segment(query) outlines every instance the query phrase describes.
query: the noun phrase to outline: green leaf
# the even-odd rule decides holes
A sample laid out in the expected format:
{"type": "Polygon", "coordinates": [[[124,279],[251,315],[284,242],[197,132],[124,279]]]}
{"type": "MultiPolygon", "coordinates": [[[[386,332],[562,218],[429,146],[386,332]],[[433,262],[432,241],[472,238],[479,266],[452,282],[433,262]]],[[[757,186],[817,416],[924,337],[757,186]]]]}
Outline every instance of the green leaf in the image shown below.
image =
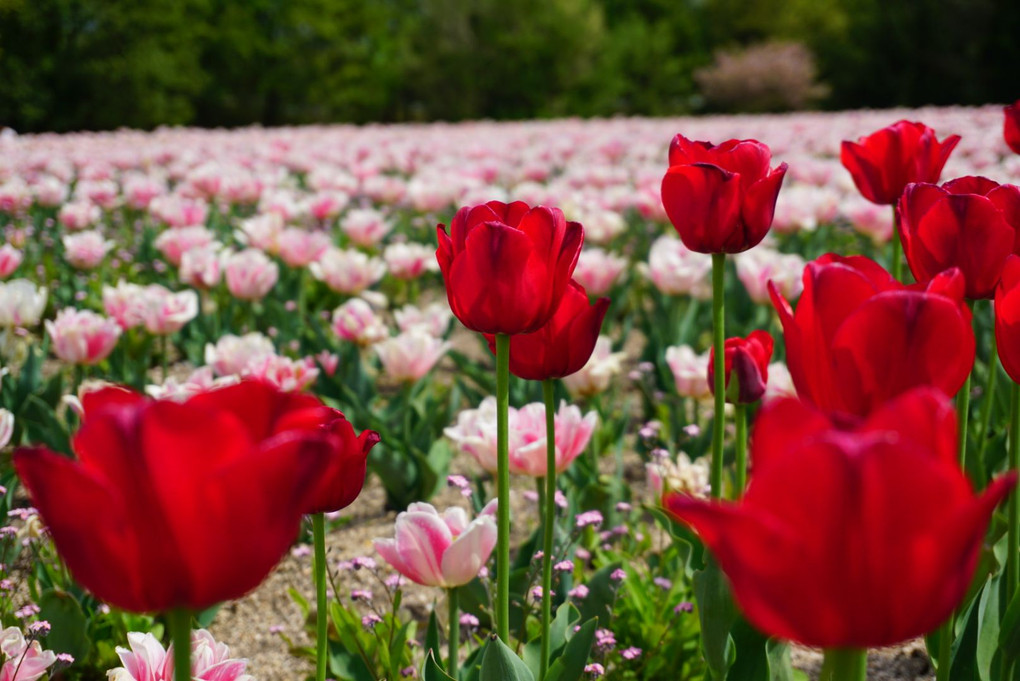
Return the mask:
{"type": "MultiPolygon", "coordinates": [[[[580,618],[580,614],[572,604],[564,603],[557,610],[555,616],[550,623],[549,633],[550,647],[550,661],[554,660],[566,643],[570,629],[580,618]]],[[[541,637],[528,642],[523,651],[523,659],[537,677],[540,667],[541,643],[541,637]]]]}
{"type": "Polygon", "coordinates": [[[422,677],[423,681],[454,681],[454,679],[450,676],[440,667],[435,658],[434,649],[429,649],[422,670],[422,677]]]}
{"type": "Polygon", "coordinates": [[[376,681],[376,676],[367,666],[361,657],[353,654],[339,642],[330,640],[328,644],[329,668],[332,675],[339,681],[376,681]]]}
{"type": "Polygon", "coordinates": [[[709,559],[704,570],[697,571],[694,576],[694,591],[697,602],[702,631],[702,647],[706,661],[712,672],[714,678],[724,679],[735,658],[735,651],[730,632],[737,618],[737,612],[730,593],[728,584],[724,575],[714,559],[709,559]]]}
{"type": "Polygon", "coordinates": [[[68,593],[53,588],[43,592],[37,603],[40,608],[38,618],[49,622],[52,628],[46,639],[45,647],[57,653],[68,653],[78,660],[84,660],[91,649],[91,642],[88,635],[88,624],[87,619],[79,603],[68,593]]]}
{"type": "Polygon", "coordinates": [[[195,614],[194,617],[200,629],[201,628],[208,628],[211,624],[222,605],[222,603],[218,603],[195,614]]]}
{"type": "Polygon", "coordinates": [[[551,664],[546,676],[546,681],[576,681],[581,678],[588,660],[594,640],[598,619],[592,619],[585,622],[569,641],[561,655],[551,664]]]}
{"type": "Polygon", "coordinates": [[[978,627],[975,656],[975,660],[978,676],[981,681],[996,681],[1000,676],[992,673],[993,666],[998,650],[998,640],[1000,632],[1000,610],[1003,587],[1002,573],[987,581],[981,593],[977,613],[978,627]]]}
{"type": "Polygon", "coordinates": [[[534,676],[525,663],[507,646],[497,636],[492,636],[487,643],[482,659],[479,681],[534,681],[534,676]]]}
{"type": "Polygon", "coordinates": [[[998,640],[998,645],[1007,661],[1020,659],[1020,589],[1014,595],[1005,612],[1000,624],[1000,630],[998,640]]]}
{"type": "MultiPolygon", "coordinates": [[[[437,660],[441,660],[440,635],[438,622],[435,610],[433,609],[429,617],[426,631],[425,642],[425,649],[430,657],[434,654],[437,660]]],[[[441,667],[441,663],[437,662],[441,667]]]]}
{"type": "Polygon", "coordinates": [[[307,599],[299,592],[291,586],[287,591],[291,598],[298,606],[302,613],[302,620],[304,621],[308,619],[310,612],[310,605],[307,599]]]}
{"type": "Polygon", "coordinates": [[[618,584],[611,579],[612,573],[621,567],[621,562],[614,562],[597,571],[588,582],[589,593],[580,606],[581,620],[586,621],[597,618],[602,621],[611,621],[611,606],[614,601],[618,584]]]}

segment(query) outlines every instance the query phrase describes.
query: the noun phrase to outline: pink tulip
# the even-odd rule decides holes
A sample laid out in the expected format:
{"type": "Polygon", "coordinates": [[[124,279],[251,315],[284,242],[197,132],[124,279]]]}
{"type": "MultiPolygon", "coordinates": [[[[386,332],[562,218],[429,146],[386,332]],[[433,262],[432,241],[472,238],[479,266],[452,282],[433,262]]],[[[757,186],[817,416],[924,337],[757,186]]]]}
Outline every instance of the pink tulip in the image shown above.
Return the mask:
{"type": "Polygon", "coordinates": [[[19,278],[4,282],[0,282],[0,327],[30,327],[38,324],[45,309],[47,300],[47,288],[38,286],[28,280],[19,278]]]}
{"type": "Polygon", "coordinates": [[[304,267],[318,260],[331,244],[330,240],[326,233],[291,227],[284,230],[280,233],[277,243],[280,257],[289,267],[304,267]]]}
{"type": "Polygon", "coordinates": [[[122,329],[129,329],[143,324],[145,319],[147,299],[144,287],[120,279],[115,287],[104,285],[102,292],[103,307],[106,314],[116,320],[122,329]]]}
{"type": "Polygon", "coordinates": [[[377,552],[395,569],[410,580],[422,585],[449,588],[465,585],[476,577],[491,555],[497,541],[497,529],[494,517],[496,502],[492,501],[483,510],[479,516],[470,522],[467,512],[459,507],[451,507],[441,514],[429,503],[414,503],[398,515],[395,524],[395,537],[391,539],[377,539],[373,542],[377,552]]]}
{"type": "Polygon", "coordinates": [[[304,390],[314,383],[319,374],[319,369],[315,365],[314,359],[310,358],[295,360],[285,356],[272,354],[252,359],[242,372],[242,376],[254,378],[267,382],[284,392],[296,392],[304,390]]]}
{"type": "Polygon", "coordinates": [[[574,396],[589,397],[603,392],[608,388],[612,378],[622,370],[622,362],[626,355],[622,352],[612,352],[610,338],[600,335],[589,361],[578,371],[561,379],[570,394],[574,396]]]}
{"type": "Polygon", "coordinates": [[[201,225],[194,225],[184,227],[167,229],[155,239],[154,245],[173,266],[180,266],[184,254],[191,250],[208,246],[215,242],[215,235],[212,231],[201,225]]]}
{"type": "Polygon", "coordinates": [[[45,328],[52,341],[54,354],[63,361],[78,365],[94,365],[108,357],[116,344],[122,332],[121,328],[115,320],[103,317],[89,310],[77,310],[73,308],[64,308],[58,312],[54,321],[45,321],[45,328]]]}
{"type": "Polygon", "coordinates": [[[62,206],[66,201],[68,194],[68,188],[67,184],[58,178],[50,175],[46,175],[41,177],[31,186],[36,199],[36,203],[42,206],[53,208],[62,206]]]}
{"type": "Polygon", "coordinates": [[[204,225],[208,216],[208,205],[204,200],[197,198],[188,198],[178,195],[165,195],[154,198],[149,205],[149,212],[156,220],[174,228],[178,228],[195,225],[204,225]]]}
{"type": "Polygon", "coordinates": [[[711,288],[709,278],[711,267],[711,257],[705,254],[697,253],[686,248],[678,238],[671,236],[662,236],[653,243],[649,252],[648,275],[656,287],[663,293],[670,295],[687,294],[700,299],[707,299],[711,297],[711,288]]]}
{"type": "Polygon", "coordinates": [[[231,334],[226,334],[220,337],[215,345],[209,344],[205,346],[204,355],[205,363],[211,367],[218,376],[240,375],[255,360],[275,354],[275,347],[270,339],[258,332],[252,332],[242,336],[238,336],[231,334]]]}
{"type": "Polygon", "coordinates": [[[16,270],[23,260],[23,252],[8,243],[0,247],[0,279],[5,279],[9,276],[16,270]]]}
{"type": "Polygon", "coordinates": [[[603,296],[609,291],[628,264],[627,260],[604,250],[600,248],[589,248],[581,251],[573,276],[576,281],[584,287],[590,296],[603,296]]]}
{"type": "Polygon", "coordinates": [[[170,376],[163,384],[146,386],[145,393],[155,399],[170,399],[183,402],[200,393],[235,384],[242,379],[235,375],[215,377],[212,367],[204,366],[195,370],[181,381],[170,376]]]}
{"type": "Polygon", "coordinates": [[[682,346],[674,346],[667,348],[665,356],[666,361],[673,374],[677,391],[679,395],[700,400],[709,399],[712,394],[706,376],[705,368],[709,361],[709,352],[697,355],[690,346],[684,345],[682,346]]]}
{"type": "Polygon", "coordinates": [[[155,198],[162,195],[166,192],[166,183],[155,177],[142,174],[134,174],[123,180],[123,194],[128,205],[137,210],[146,210],[155,198]]]}
{"type": "Polygon", "coordinates": [[[56,654],[52,651],[44,651],[38,641],[34,641],[29,645],[19,628],[11,626],[0,631],[0,652],[5,661],[0,669],[0,681],[38,681],[56,661],[56,654]]]}
{"type": "Polygon", "coordinates": [[[424,329],[433,336],[440,337],[445,336],[453,315],[445,299],[441,302],[433,303],[423,308],[407,305],[394,312],[394,317],[398,328],[403,332],[409,331],[414,328],[419,327],[424,329]]]}
{"type": "MultiPolygon", "coordinates": [[[[116,647],[116,652],[123,666],[109,671],[108,676],[109,681],[170,681],[174,678],[173,645],[166,650],[151,633],[128,632],[127,636],[129,648],[116,647]]],[[[207,630],[192,630],[191,637],[191,678],[195,681],[254,681],[254,677],[246,673],[247,660],[231,658],[228,646],[217,642],[207,630]]]]}
{"type": "MultiPolygon", "coordinates": [[[[510,468],[512,473],[544,478],[547,473],[546,415],[544,403],[531,403],[517,411],[514,429],[524,435],[524,443],[511,451],[510,468]]],[[[583,416],[579,407],[562,402],[554,418],[556,473],[562,473],[587,447],[598,421],[597,414],[593,411],[583,416]]]]}
{"type": "Polygon", "coordinates": [[[278,241],[285,227],[285,223],[282,217],[274,213],[259,214],[243,221],[240,229],[236,233],[238,240],[252,248],[258,249],[270,253],[278,252],[278,241]]]}
{"type": "Polygon", "coordinates": [[[309,268],[315,278],[325,283],[334,291],[348,295],[357,295],[381,279],[387,268],[379,258],[371,258],[360,251],[331,248],[325,252],[317,262],[311,264],[309,268]]]}
{"type": "Polygon", "coordinates": [[[105,257],[108,251],[114,247],[114,242],[103,238],[102,234],[96,230],[89,230],[74,234],[66,234],[63,238],[66,259],[75,268],[84,270],[96,268],[105,257]]]}
{"type": "Polygon", "coordinates": [[[180,260],[179,277],[182,283],[204,290],[212,288],[220,282],[222,274],[222,257],[219,244],[213,243],[206,246],[190,249],[183,253],[180,260]]]}
{"type": "Polygon", "coordinates": [[[339,366],[340,359],[338,355],[327,350],[323,350],[315,355],[315,359],[326,375],[330,377],[334,376],[339,366]]]}
{"type": "Polygon", "coordinates": [[[384,373],[392,380],[400,382],[415,382],[428,373],[450,347],[450,343],[432,336],[422,328],[416,328],[376,344],[375,350],[383,366],[384,373]]]}
{"type": "Polygon", "coordinates": [[[395,278],[409,280],[417,278],[429,271],[434,271],[438,269],[438,263],[435,256],[435,248],[417,243],[397,243],[387,246],[383,254],[383,258],[389,271],[395,278]]]}
{"type": "Polygon", "coordinates": [[[278,265],[261,251],[251,247],[240,252],[226,256],[223,266],[227,286],[231,294],[235,297],[242,300],[262,300],[276,284],[279,274],[278,265]]]}
{"type": "Polygon", "coordinates": [[[309,197],[307,204],[308,211],[314,218],[320,222],[324,222],[337,216],[349,202],[349,197],[343,191],[322,191],[309,197]]]}
{"type": "Polygon", "coordinates": [[[352,209],[345,215],[340,224],[342,230],[355,244],[367,247],[376,245],[388,234],[392,227],[383,214],[373,209],[352,209]]]}
{"type": "Polygon", "coordinates": [[[804,259],[796,254],[784,254],[764,248],[755,248],[735,256],[737,276],[745,287],[752,301],[761,304],[770,304],[768,285],[771,280],[786,300],[795,300],[803,290],[802,276],[805,265],[804,259]]]}
{"type": "Polygon", "coordinates": [[[355,343],[361,346],[370,346],[389,337],[389,331],[385,323],[375,312],[371,305],[362,298],[352,298],[344,303],[334,310],[332,318],[332,329],[339,338],[355,343]]]}
{"type": "Polygon", "coordinates": [[[64,204],[59,210],[57,219],[67,230],[81,230],[94,225],[99,222],[102,217],[102,212],[99,207],[88,201],[77,200],[73,202],[64,204]]]}
{"type": "Polygon", "coordinates": [[[145,306],[143,316],[143,321],[147,331],[156,335],[167,335],[177,332],[188,322],[195,318],[198,313],[198,296],[192,289],[173,293],[161,285],[155,284],[145,288],[145,306]]]}

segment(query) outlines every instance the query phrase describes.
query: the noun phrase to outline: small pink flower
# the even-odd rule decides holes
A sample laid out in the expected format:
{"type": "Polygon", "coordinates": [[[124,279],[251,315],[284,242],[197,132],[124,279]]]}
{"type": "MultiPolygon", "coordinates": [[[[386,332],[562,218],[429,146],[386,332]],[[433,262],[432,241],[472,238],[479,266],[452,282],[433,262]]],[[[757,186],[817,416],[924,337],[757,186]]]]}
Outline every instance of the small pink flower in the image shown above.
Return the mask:
{"type": "Polygon", "coordinates": [[[84,365],[94,365],[107,357],[115,346],[122,332],[121,328],[115,320],[103,317],[89,310],[77,310],[73,308],[64,308],[58,312],[54,321],[45,321],[45,328],[53,343],[54,354],[60,359],[71,364],[84,365]]]}
{"type": "Polygon", "coordinates": [[[146,210],[155,198],[162,195],[166,192],[166,183],[155,177],[142,174],[133,174],[123,180],[123,192],[127,205],[137,210],[146,210]]]}
{"type": "MultiPolygon", "coordinates": [[[[123,666],[108,672],[109,681],[172,681],[174,672],[172,645],[166,650],[151,633],[129,632],[127,636],[129,648],[116,647],[116,651],[123,666]]],[[[191,635],[191,678],[195,681],[254,681],[253,677],[246,673],[247,660],[230,658],[229,649],[225,644],[216,642],[207,630],[194,630],[191,635]]]]}
{"type": "Polygon", "coordinates": [[[593,352],[588,362],[577,372],[561,379],[571,395],[588,397],[603,392],[609,387],[611,379],[622,370],[622,361],[626,354],[622,352],[612,352],[610,338],[600,335],[596,342],[593,352]]]}
{"type": "Polygon", "coordinates": [[[379,258],[371,258],[360,251],[329,248],[317,262],[311,264],[309,268],[315,278],[325,283],[334,291],[349,295],[357,295],[381,279],[387,268],[379,258]]]}
{"type": "Polygon", "coordinates": [[[278,240],[285,227],[284,219],[276,213],[259,214],[243,221],[240,229],[236,233],[238,240],[252,248],[258,249],[270,253],[278,253],[278,240]]]}
{"type": "Polygon", "coordinates": [[[243,376],[256,378],[268,382],[283,392],[295,392],[304,390],[314,383],[320,371],[315,365],[314,359],[308,358],[295,360],[288,357],[274,354],[252,359],[242,373],[243,376]]]}
{"type": "Polygon", "coordinates": [[[332,321],[332,328],[338,337],[362,346],[369,346],[385,339],[389,336],[389,330],[383,321],[375,312],[371,305],[362,298],[352,298],[341,305],[333,312],[332,321]]]}
{"type": "Polygon", "coordinates": [[[182,282],[199,289],[211,289],[220,282],[222,274],[222,258],[219,243],[212,243],[206,246],[190,249],[183,253],[180,260],[179,277],[182,282]]]}
{"type": "Polygon", "coordinates": [[[100,264],[107,254],[115,245],[113,241],[104,239],[101,233],[96,230],[90,230],[72,234],[67,234],[62,237],[67,261],[75,268],[85,270],[94,268],[100,264]]]}
{"type": "Polygon", "coordinates": [[[104,285],[102,292],[103,307],[106,314],[116,320],[122,329],[129,329],[143,324],[145,319],[146,307],[147,302],[145,288],[136,284],[120,280],[115,287],[104,285]]]}
{"type": "Polygon", "coordinates": [[[758,304],[770,304],[768,285],[770,281],[775,285],[783,297],[791,301],[798,298],[803,288],[802,275],[805,265],[805,260],[796,254],[784,254],[765,248],[755,248],[735,256],[737,276],[744,285],[751,299],[758,304]]]}
{"type": "Polygon", "coordinates": [[[392,227],[383,214],[373,209],[352,209],[342,219],[340,225],[343,232],[357,245],[368,247],[376,245],[388,234],[392,227]]]}
{"type": "Polygon", "coordinates": [[[415,382],[428,373],[449,348],[451,343],[432,336],[423,330],[416,328],[379,343],[373,346],[383,366],[384,373],[392,380],[402,382],[415,382]]]}
{"type": "Polygon", "coordinates": [[[576,281],[582,285],[590,296],[601,296],[606,294],[614,284],[628,264],[627,260],[599,248],[589,248],[581,251],[573,276],[576,281]]]}
{"type": "Polygon", "coordinates": [[[183,255],[191,250],[208,246],[214,243],[216,237],[212,231],[201,225],[194,225],[184,227],[167,229],[156,238],[154,245],[172,265],[176,267],[181,265],[183,255]]]}
{"type": "Polygon", "coordinates": [[[29,645],[19,628],[11,626],[0,631],[0,652],[5,660],[0,668],[0,681],[38,681],[56,661],[56,654],[52,651],[44,651],[38,641],[34,641],[29,645]]]}
{"type": "Polygon", "coordinates": [[[441,514],[429,503],[414,503],[396,517],[395,537],[391,539],[377,539],[373,542],[377,552],[395,569],[410,580],[422,585],[449,588],[463,585],[475,578],[488,560],[496,543],[497,531],[494,517],[496,501],[488,504],[478,517],[471,521],[466,511],[459,507],[451,507],[441,514]]]}
{"type": "Polygon", "coordinates": [[[438,263],[435,256],[435,249],[418,243],[397,243],[387,246],[383,254],[383,258],[389,271],[395,278],[409,280],[417,278],[429,271],[434,271],[438,269],[438,263]]]}
{"type": "Polygon", "coordinates": [[[318,260],[330,245],[330,239],[325,233],[292,227],[282,231],[277,240],[279,255],[289,267],[304,267],[318,260]]]}
{"type": "Polygon", "coordinates": [[[239,375],[255,360],[275,354],[275,347],[270,339],[258,332],[252,332],[242,336],[228,334],[221,336],[215,345],[207,344],[204,353],[204,358],[207,365],[211,366],[215,373],[220,376],[239,375]]]}
{"type": "Polygon", "coordinates": [[[195,225],[204,225],[208,216],[208,204],[200,198],[188,198],[174,194],[156,197],[149,203],[149,212],[156,220],[174,228],[178,228],[195,225]]]}
{"type": "Polygon", "coordinates": [[[102,217],[102,211],[98,206],[86,200],[78,200],[64,204],[59,210],[57,219],[67,230],[81,230],[96,224],[102,217]]]}
{"type": "Polygon", "coordinates": [[[338,368],[340,359],[338,355],[327,350],[324,350],[315,355],[316,360],[326,375],[330,377],[334,376],[338,368]]]}
{"type": "Polygon", "coordinates": [[[197,316],[198,312],[198,296],[193,290],[187,290],[174,293],[160,285],[155,284],[145,288],[145,299],[144,324],[148,332],[157,335],[168,335],[180,330],[185,324],[197,316]]]}
{"type": "Polygon", "coordinates": [[[23,260],[23,252],[8,243],[0,247],[0,279],[5,279],[9,276],[16,270],[23,260]]]}
{"type": "Polygon", "coordinates": [[[309,197],[307,204],[308,211],[314,218],[320,222],[324,222],[337,216],[349,202],[349,197],[343,191],[322,191],[309,197]]]}
{"type": "Polygon", "coordinates": [[[242,300],[262,300],[276,284],[279,274],[278,266],[263,252],[254,248],[250,248],[226,256],[223,266],[228,289],[233,296],[242,300]]]}
{"type": "Polygon", "coordinates": [[[688,397],[700,400],[708,399],[712,395],[706,376],[705,368],[709,361],[709,353],[698,355],[689,345],[667,347],[665,357],[666,361],[673,374],[678,394],[684,397],[688,397]]]}
{"type": "Polygon", "coordinates": [[[47,207],[55,207],[62,206],[66,201],[68,194],[68,185],[60,179],[51,175],[44,175],[36,180],[32,186],[36,201],[39,205],[47,207]]]}

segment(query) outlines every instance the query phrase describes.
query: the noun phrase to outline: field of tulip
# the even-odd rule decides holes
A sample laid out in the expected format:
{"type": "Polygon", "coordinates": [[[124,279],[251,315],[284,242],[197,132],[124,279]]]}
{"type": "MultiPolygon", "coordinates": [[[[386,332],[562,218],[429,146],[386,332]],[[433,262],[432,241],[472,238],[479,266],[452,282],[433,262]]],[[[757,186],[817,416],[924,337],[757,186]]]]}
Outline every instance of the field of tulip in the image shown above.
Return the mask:
{"type": "Polygon", "coordinates": [[[134,132],[0,137],[0,681],[91,680],[577,681],[581,679],[787,681],[810,677],[791,662],[791,648],[823,651],[819,679],[865,680],[868,650],[919,641],[937,681],[1020,681],[1020,509],[1015,488],[1020,451],[1020,248],[1020,102],[1018,106],[729,117],[134,132]],[[270,674],[245,658],[230,630],[213,626],[223,603],[251,597],[285,556],[311,564],[306,586],[289,592],[296,622],[272,637],[284,662],[270,674]],[[373,542],[352,540],[365,517],[390,520],[373,542]]]}

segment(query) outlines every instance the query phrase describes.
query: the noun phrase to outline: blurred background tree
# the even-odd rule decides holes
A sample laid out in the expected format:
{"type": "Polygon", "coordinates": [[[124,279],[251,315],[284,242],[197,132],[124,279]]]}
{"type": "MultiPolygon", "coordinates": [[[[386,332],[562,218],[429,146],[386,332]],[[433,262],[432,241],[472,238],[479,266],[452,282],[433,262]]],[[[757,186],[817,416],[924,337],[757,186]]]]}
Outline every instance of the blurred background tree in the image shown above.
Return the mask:
{"type": "Polygon", "coordinates": [[[348,121],[355,122],[526,118],[555,116],[662,115],[716,111],[766,111],[808,107],[839,108],[1013,101],[1019,94],[1020,4],[1014,0],[501,0],[15,0],[0,0],[0,124],[24,131],[152,127],[163,124],[222,126],[348,121]]]}

